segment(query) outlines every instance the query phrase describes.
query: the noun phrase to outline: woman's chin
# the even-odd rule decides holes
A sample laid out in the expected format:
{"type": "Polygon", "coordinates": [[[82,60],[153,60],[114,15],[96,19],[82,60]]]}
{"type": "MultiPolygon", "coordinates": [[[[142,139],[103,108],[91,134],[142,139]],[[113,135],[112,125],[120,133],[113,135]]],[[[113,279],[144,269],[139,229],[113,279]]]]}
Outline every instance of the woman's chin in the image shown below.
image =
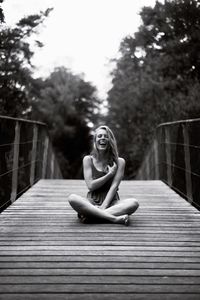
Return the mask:
{"type": "Polygon", "coordinates": [[[98,150],[101,151],[106,151],[107,150],[107,146],[98,146],[98,150]]]}

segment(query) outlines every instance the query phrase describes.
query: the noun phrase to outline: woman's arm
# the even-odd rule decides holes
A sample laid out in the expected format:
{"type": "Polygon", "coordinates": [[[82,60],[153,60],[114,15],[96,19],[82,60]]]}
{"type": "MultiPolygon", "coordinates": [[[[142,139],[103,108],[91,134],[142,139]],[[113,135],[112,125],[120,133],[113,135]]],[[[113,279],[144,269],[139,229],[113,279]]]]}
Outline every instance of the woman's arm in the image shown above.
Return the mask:
{"type": "Polygon", "coordinates": [[[111,167],[109,167],[109,171],[103,176],[99,178],[95,179],[92,178],[92,172],[91,157],[89,156],[85,156],[83,159],[83,168],[84,178],[88,188],[91,191],[93,191],[99,188],[104,185],[107,181],[115,175],[116,171],[116,164],[115,164],[111,167]]]}
{"type": "Polygon", "coordinates": [[[124,175],[125,164],[125,160],[123,158],[119,158],[118,161],[118,168],[114,178],[111,186],[101,206],[100,207],[104,209],[108,207],[109,207],[110,204],[118,189],[120,183],[124,175]]]}

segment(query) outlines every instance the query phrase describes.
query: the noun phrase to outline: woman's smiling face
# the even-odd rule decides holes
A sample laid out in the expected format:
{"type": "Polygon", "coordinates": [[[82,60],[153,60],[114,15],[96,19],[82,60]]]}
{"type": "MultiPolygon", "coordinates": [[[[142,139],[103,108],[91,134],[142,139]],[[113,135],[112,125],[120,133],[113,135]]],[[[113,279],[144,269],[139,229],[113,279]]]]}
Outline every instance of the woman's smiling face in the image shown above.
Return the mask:
{"type": "Polygon", "coordinates": [[[99,150],[106,150],[108,148],[109,142],[109,138],[106,130],[104,129],[98,129],[97,133],[96,134],[96,148],[99,150]]]}

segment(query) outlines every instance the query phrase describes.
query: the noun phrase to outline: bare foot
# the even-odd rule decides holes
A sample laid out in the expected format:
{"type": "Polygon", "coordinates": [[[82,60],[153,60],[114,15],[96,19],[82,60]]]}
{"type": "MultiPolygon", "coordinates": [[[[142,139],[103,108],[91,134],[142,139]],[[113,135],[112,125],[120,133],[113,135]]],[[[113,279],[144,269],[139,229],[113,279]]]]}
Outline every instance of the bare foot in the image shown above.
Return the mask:
{"type": "Polygon", "coordinates": [[[126,213],[125,215],[119,216],[117,218],[116,223],[120,224],[124,224],[126,226],[130,225],[129,224],[129,217],[126,213]]]}
{"type": "Polygon", "coordinates": [[[124,218],[124,225],[127,226],[129,225],[129,215],[127,214],[124,218]]]}

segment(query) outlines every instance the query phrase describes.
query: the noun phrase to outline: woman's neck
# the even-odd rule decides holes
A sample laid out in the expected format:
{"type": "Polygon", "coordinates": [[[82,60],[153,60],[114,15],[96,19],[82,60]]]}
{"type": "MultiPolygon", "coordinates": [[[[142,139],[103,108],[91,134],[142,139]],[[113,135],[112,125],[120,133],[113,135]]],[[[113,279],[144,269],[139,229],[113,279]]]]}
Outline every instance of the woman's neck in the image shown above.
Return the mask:
{"type": "Polygon", "coordinates": [[[108,162],[108,154],[102,151],[103,152],[99,151],[97,159],[99,162],[106,163],[108,162]]]}
{"type": "Polygon", "coordinates": [[[108,158],[107,155],[106,155],[103,153],[100,154],[100,152],[98,156],[93,156],[93,163],[96,169],[100,171],[104,171],[103,172],[107,169],[107,167],[109,164],[108,158]]]}

